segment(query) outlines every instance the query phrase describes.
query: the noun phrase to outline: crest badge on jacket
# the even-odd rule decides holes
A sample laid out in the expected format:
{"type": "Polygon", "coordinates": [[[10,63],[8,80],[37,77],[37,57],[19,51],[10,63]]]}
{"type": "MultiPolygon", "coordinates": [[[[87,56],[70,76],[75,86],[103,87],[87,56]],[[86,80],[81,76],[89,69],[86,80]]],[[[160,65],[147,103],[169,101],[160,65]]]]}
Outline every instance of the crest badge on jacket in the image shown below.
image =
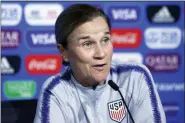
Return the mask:
{"type": "Polygon", "coordinates": [[[122,100],[115,100],[117,101],[109,102],[108,105],[109,114],[111,119],[117,122],[121,122],[125,117],[126,115],[126,111],[125,106],[122,100]]]}

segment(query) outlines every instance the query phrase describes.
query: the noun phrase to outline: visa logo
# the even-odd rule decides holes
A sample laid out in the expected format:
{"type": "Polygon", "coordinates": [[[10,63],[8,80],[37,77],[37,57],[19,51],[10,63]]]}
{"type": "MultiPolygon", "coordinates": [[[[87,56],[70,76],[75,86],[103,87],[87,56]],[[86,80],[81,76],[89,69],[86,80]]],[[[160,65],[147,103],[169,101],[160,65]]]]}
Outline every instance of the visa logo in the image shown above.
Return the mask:
{"type": "Polygon", "coordinates": [[[30,45],[33,46],[42,46],[51,45],[55,45],[56,43],[55,35],[53,31],[29,31],[27,34],[28,40],[30,45]]]}
{"type": "Polygon", "coordinates": [[[109,14],[111,19],[114,21],[137,21],[139,16],[139,8],[135,7],[111,7],[109,10],[109,14]]]}
{"type": "Polygon", "coordinates": [[[34,45],[35,43],[35,45],[38,44],[56,44],[55,35],[53,34],[49,35],[51,34],[31,34],[31,37],[34,45]]]}

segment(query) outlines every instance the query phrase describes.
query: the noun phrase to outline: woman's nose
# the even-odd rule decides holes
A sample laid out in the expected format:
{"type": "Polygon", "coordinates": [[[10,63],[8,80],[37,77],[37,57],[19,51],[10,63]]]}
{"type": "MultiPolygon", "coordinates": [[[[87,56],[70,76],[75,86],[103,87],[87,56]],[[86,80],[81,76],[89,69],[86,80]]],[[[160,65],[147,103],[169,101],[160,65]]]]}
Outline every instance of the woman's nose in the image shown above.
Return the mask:
{"type": "Polygon", "coordinates": [[[99,44],[98,43],[95,49],[95,51],[94,58],[99,59],[101,59],[105,57],[106,55],[106,54],[104,50],[103,46],[102,46],[99,44]]]}

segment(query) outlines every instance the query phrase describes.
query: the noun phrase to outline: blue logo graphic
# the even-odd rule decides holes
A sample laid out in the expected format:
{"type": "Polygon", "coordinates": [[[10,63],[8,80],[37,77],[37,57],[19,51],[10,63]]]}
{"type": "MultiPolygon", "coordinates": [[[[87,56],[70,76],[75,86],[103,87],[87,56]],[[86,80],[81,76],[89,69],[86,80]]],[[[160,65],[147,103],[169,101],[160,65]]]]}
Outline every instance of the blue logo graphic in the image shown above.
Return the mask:
{"type": "Polygon", "coordinates": [[[7,8],[2,8],[1,11],[1,15],[3,20],[13,20],[17,19],[18,15],[18,11],[17,8],[5,9],[7,8]]]}
{"type": "Polygon", "coordinates": [[[28,44],[32,47],[36,47],[51,46],[56,46],[56,41],[54,31],[28,31],[26,35],[28,42],[28,44]]]}
{"type": "Polygon", "coordinates": [[[139,7],[134,6],[130,7],[132,6],[113,6],[115,7],[110,7],[108,11],[109,16],[112,21],[127,22],[134,22],[138,20],[140,15],[140,11],[139,7]]]}
{"type": "Polygon", "coordinates": [[[175,27],[154,27],[152,28],[147,28],[144,33],[145,42],[147,46],[148,47],[152,49],[173,49],[178,48],[181,42],[181,30],[179,28],[175,27]]]}

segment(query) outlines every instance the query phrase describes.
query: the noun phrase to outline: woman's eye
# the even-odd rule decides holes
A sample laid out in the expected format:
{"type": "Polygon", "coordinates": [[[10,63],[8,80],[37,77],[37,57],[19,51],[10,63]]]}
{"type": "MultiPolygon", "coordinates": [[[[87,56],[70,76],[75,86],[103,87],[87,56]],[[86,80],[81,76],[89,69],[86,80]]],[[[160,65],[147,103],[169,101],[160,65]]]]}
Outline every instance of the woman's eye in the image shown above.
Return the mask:
{"type": "Polygon", "coordinates": [[[110,38],[107,37],[103,39],[103,43],[105,44],[109,43],[110,39],[110,38]]]}
{"type": "Polygon", "coordinates": [[[89,46],[93,44],[90,42],[86,42],[82,44],[84,45],[82,46],[89,46]]]}
{"type": "Polygon", "coordinates": [[[81,45],[86,48],[91,48],[92,47],[94,43],[90,41],[86,41],[88,42],[85,42],[81,45]]]}

